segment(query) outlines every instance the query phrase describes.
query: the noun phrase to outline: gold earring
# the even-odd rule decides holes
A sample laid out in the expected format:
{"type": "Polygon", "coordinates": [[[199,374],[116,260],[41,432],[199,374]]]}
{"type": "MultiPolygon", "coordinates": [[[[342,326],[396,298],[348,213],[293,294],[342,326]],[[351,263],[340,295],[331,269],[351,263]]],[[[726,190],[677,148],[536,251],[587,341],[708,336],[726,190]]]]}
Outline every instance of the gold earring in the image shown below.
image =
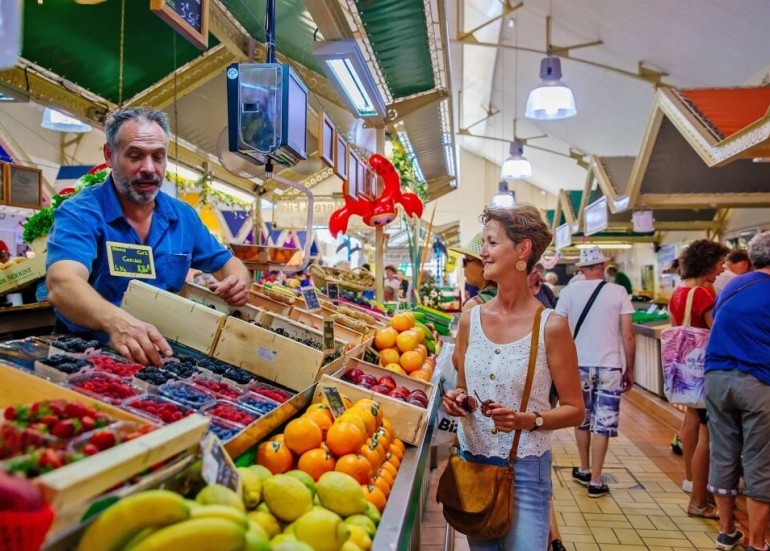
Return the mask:
{"type": "Polygon", "coordinates": [[[521,272],[525,271],[527,267],[527,263],[522,260],[520,260],[516,262],[515,266],[516,270],[520,271],[521,272]]]}

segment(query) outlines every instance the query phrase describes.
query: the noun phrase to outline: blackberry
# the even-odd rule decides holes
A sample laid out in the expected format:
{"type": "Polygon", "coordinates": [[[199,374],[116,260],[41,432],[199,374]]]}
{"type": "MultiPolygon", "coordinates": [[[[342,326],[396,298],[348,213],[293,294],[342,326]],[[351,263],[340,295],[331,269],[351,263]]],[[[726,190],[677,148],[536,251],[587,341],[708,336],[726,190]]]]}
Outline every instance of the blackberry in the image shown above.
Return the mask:
{"type": "Polygon", "coordinates": [[[239,384],[247,384],[256,378],[250,373],[244,370],[237,368],[232,368],[223,374],[224,377],[233,381],[239,384]]]}
{"type": "Polygon", "coordinates": [[[203,359],[198,362],[198,366],[203,369],[210,371],[218,375],[224,375],[230,368],[230,366],[226,364],[215,359],[203,359]]]}
{"type": "Polygon", "coordinates": [[[172,375],[153,366],[148,366],[136,373],[135,377],[156,386],[160,386],[168,381],[174,379],[172,375]]]}
{"type": "Polygon", "coordinates": [[[41,361],[43,363],[52,367],[63,373],[70,374],[76,373],[85,367],[90,365],[88,361],[73,358],[63,355],[55,355],[41,361]]]}
{"type": "Polygon", "coordinates": [[[166,362],[163,367],[164,370],[174,374],[183,379],[189,378],[190,377],[198,372],[197,366],[179,362],[166,362]]]}

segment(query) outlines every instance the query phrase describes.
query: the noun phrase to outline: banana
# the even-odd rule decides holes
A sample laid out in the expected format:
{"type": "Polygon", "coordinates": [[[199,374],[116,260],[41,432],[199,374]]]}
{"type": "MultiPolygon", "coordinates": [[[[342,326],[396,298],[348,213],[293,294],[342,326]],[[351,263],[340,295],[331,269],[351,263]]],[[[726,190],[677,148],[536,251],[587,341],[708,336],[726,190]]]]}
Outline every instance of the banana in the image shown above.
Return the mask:
{"type": "Polygon", "coordinates": [[[123,499],[106,510],[90,525],[80,542],[77,551],[119,551],[138,533],[146,528],[163,526],[187,520],[190,513],[183,497],[173,492],[165,490],[150,490],[123,499]]]}
{"type": "Polygon", "coordinates": [[[246,531],[241,525],[221,518],[198,518],[178,523],[167,527],[151,535],[138,544],[131,551],[241,551],[246,543],[245,535],[246,531]]]}
{"type": "Polygon", "coordinates": [[[218,518],[227,520],[235,523],[241,525],[245,531],[248,527],[248,518],[245,512],[226,505],[205,505],[198,507],[191,511],[190,519],[209,518],[218,518]]]}
{"type": "Polygon", "coordinates": [[[432,340],[428,340],[427,337],[424,342],[424,345],[428,351],[428,352],[433,353],[437,352],[436,351],[436,342],[432,340]]]}
{"type": "Polygon", "coordinates": [[[150,527],[142,530],[135,534],[129,541],[122,549],[122,551],[130,551],[142,541],[152,534],[160,529],[159,527],[150,527]]]}
{"type": "Polygon", "coordinates": [[[422,323],[422,322],[415,320],[415,326],[422,330],[425,336],[425,339],[431,341],[435,340],[435,338],[432,332],[429,328],[422,323]]]}

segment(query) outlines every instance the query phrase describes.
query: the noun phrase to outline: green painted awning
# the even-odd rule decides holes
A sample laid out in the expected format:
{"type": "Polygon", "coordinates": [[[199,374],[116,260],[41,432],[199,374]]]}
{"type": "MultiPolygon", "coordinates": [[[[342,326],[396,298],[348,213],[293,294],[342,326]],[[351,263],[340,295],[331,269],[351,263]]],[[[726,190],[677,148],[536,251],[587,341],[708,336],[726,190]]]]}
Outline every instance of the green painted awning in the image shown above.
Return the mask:
{"type": "Polygon", "coordinates": [[[434,89],[435,84],[429,46],[424,0],[360,0],[355,3],[365,28],[370,43],[387,84],[395,100],[434,89]]]}
{"type": "MultiPolygon", "coordinates": [[[[78,4],[69,0],[50,0],[39,4],[37,0],[25,0],[22,57],[55,73],[105,99],[117,104],[119,93],[119,61],[121,26],[121,1],[114,0],[95,5],[78,4]]],[[[200,51],[189,43],[149,9],[149,0],[127,0],[125,4],[123,94],[124,101],[154,84],[181,66],[201,55],[200,51]]],[[[219,43],[209,34],[209,48],[219,43]]]]}

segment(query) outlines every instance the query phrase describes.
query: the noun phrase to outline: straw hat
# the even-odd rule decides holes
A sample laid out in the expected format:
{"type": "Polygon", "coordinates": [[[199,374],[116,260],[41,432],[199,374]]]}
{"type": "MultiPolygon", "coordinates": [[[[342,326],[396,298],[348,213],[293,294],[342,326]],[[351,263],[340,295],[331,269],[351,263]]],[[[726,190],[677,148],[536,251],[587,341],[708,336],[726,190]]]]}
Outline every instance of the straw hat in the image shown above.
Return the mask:
{"type": "Polygon", "coordinates": [[[449,250],[481,260],[482,239],[482,235],[483,234],[479,233],[474,236],[470,242],[463,247],[450,247],[449,250]]]}
{"type": "Polygon", "coordinates": [[[580,262],[576,263],[576,267],[582,267],[591,266],[602,263],[608,262],[610,258],[605,257],[599,246],[594,246],[589,248],[581,250],[580,257],[580,262]]]}

